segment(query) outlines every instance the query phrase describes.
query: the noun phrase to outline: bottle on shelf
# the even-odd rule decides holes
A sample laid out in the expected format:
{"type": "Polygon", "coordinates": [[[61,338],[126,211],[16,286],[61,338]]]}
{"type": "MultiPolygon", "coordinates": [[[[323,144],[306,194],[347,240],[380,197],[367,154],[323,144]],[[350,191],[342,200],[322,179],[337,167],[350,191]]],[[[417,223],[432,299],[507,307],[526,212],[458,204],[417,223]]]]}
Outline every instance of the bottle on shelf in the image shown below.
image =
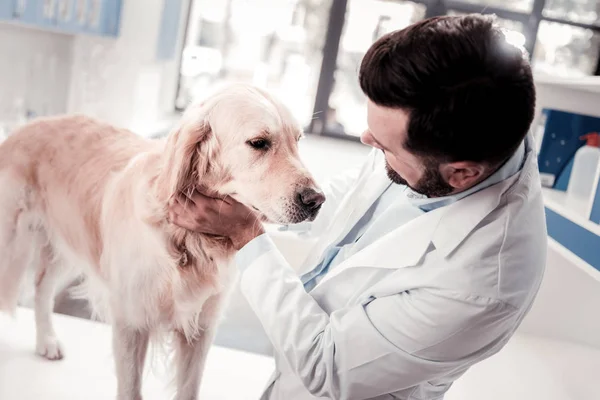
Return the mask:
{"type": "Polygon", "coordinates": [[[567,195],[570,199],[587,202],[591,201],[592,191],[596,184],[598,169],[600,162],[600,133],[596,132],[591,132],[579,138],[586,141],[585,145],[579,148],[575,154],[572,170],[567,188],[567,195]]]}

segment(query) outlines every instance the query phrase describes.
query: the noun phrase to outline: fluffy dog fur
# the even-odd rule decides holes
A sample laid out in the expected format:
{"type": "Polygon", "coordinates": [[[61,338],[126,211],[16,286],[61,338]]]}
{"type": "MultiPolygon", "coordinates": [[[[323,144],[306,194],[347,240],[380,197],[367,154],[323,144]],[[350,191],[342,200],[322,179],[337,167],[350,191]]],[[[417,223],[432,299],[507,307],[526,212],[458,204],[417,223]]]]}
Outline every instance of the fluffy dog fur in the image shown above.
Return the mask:
{"type": "Polygon", "coordinates": [[[196,399],[206,355],[212,340],[217,320],[235,271],[231,265],[234,250],[227,239],[207,236],[183,230],[167,222],[167,204],[174,196],[201,186],[224,196],[228,195],[259,211],[265,219],[282,223],[295,223],[314,218],[319,209],[302,203],[300,193],[318,193],[318,188],[298,157],[297,144],[301,132],[289,111],[266,92],[246,85],[232,85],[213,94],[201,104],[188,108],[176,129],[165,140],[151,140],[83,116],[69,116],[36,120],[14,133],[0,147],[0,311],[14,312],[27,265],[35,270],[35,314],[37,330],[37,353],[49,359],[62,359],[63,351],[53,328],[51,316],[58,283],[78,273],[85,278],[81,291],[89,300],[96,315],[112,324],[119,399],[141,399],[141,380],[149,339],[165,331],[173,338],[177,400],[196,399]]]}

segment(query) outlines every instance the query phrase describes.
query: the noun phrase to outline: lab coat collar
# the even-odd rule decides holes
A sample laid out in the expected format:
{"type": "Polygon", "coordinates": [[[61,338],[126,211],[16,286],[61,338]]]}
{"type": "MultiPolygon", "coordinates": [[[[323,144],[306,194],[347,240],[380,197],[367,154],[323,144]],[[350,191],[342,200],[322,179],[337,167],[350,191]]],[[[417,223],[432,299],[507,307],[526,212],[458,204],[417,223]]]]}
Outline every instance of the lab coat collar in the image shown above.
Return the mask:
{"type": "Polygon", "coordinates": [[[525,141],[525,160],[521,172],[485,189],[470,195],[457,202],[444,207],[444,212],[440,219],[439,226],[444,228],[436,230],[432,238],[432,242],[437,250],[446,255],[450,254],[476,227],[484,218],[497,208],[506,192],[516,187],[522,195],[527,196],[531,190],[535,190],[536,186],[533,177],[537,169],[537,160],[532,147],[533,140],[529,135],[525,141]]]}
{"type": "Polygon", "coordinates": [[[524,140],[513,155],[494,173],[478,184],[462,192],[442,197],[432,198],[420,194],[409,188],[405,192],[410,203],[426,212],[430,211],[434,209],[452,204],[475,193],[505,180],[518,173],[521,169],[526,158],[526,145],[524,140]]]}
{"type": "Polygon", "coordinates": [[[530,139],[526,143],[526,159],[522,171],[507,179],[462,199],[450,205],[432,210],[397,228],[351,257],[324,277],[322,284],[350,267],[371,267],[395,269],[417,265],[427,252],[434,249],[445,257],[460,245],[485,217],[498,207],[503,196],[508,190],[518,190],[521,195],[528,196],[529,191],[536,187],[533,178],[537,169],[537,162],[534,152],[531,147],[532,143],[530,139]],[[401,249],[396,252],[390,249],[401,249]]]}
{"type": "Polygon", "coordinates": [[[303,262],[298,272],[301,274],[306,273],[316,265],[322,257],[327,247],[333,243],[338,243],[353,227],[375,201],[392,183],[387,176],[385,168],[385,159],[379,150],[374,150],[369,154],[370,160],[363,170],[364,177],[358,181],[356,186],[352,190],[339,205],[338,210],[331,224],[324,235],[320,239],[316,246],[303,262]]]}
{"type": "Polygon", "coordinates": [[[420,216],[408,222],[369,245],[325,276],[324,281],[340,272],[346,268],[353,266],[387,268],[395,269],[418,264],[421,259],[426,253],[432,242],[431,240],[439,225],[443,212],[442,207],[420,216]],[[386,249],[399,249],[391,254],[386,254],[386,249]]]}
{"type": "Polygon", "coordinates": [[[351,194],[347,196],[344,201],[339,207],[339,213],[336,217],[330,229],[325,243],[337,243],[343,238],[381,195],[392,183],[385,171],[385,157],[374,154],[369,168],[368,179],[361,180],[354,188],[351,194]]]}

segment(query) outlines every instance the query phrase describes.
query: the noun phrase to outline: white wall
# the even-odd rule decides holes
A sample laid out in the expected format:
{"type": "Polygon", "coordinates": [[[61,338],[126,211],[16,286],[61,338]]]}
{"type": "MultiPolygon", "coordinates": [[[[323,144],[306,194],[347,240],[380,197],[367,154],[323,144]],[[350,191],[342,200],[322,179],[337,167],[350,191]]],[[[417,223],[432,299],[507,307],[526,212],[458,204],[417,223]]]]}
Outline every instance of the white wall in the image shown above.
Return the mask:
{"type": "MultiPolygon", "coordinates": [[[[589,345],[600,348],[600,320],[597,316],[600,309],[600,282],[592,278],[561,252],[550,245],[546,274],[533,308],[521,327],[522,331],[589,345]]],[[[554,79],[538,79],[536,84],[537,100],[535,125],[543,107],[595,116],[600,116],[600,77],[574,80],[554,79]]]]}
{"type": "Polygon", "coordinates": [[[1,23],[0,28],[0,87],[0,123],[6,123],[15,118],[14,113],[15,102],[22,100],[24,107],[32,110],[39,115],[61,113],[65,112],[67,108],[70,75],[72,60],[72,44],[73,40],[71,36],[55,33],[50,33],[1,23]]]}
{"type": "MultiPolygon", "coordinates": [[[[152,135],[154,131],[162,129],[164,120],[172,112],[175,96],[178,71],[178,64],[176,60],[160,61],[156,59],[156,49],[164,0],[126,0],[122,12],[121,33],[117,39],[86,36],[76,36],[74,44],[74,61],[72,75],[69,106],[69,112],[82,112],[133,130],[141,135],[152,135]]],[[[181,48],[188,0],[182,2],[179,40],[177,46],[181,48]]]]}
{"type": "Polygon", "coordinates": [[[600,320],[597,316],[600,309],[600,283],[578,267],[561,252],[549,246],[547,265],[543,282],[533,307],[520,328],[521,332],[530,333],[554,339],[564,340],[594,347],[600,349],[600,320]]]}
{"type": "Polygon", "coordinates": [[[574,80],[543,78],[538,78],[536,81],[537,102],[536,100],[536,115],[532,126],[537,126],[538,119],[543,108],[552,108],[558,110],[583,114],[600,117],[600,77],[591,77],[574,80]]]}

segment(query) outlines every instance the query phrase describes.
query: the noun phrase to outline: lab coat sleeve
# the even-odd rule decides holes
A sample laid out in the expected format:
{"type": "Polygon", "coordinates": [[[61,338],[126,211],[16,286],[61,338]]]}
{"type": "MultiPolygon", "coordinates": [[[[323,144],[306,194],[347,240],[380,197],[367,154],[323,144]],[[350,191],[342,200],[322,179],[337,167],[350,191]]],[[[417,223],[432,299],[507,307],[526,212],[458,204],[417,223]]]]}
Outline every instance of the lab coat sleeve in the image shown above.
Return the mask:
{"type": "Polygon", "coordinates": [[[379,298],[364,299],[360,304],[338,310],[330,314],[324,312],[313,298],[306,292],[298,278],[275,247],[266,250],[264,241],[257,258],[244,264],[241,273],[241,289],[262,324],[276,351],[282,356],[310,393],[317,397],[341,399],[366,399],[401,390],[429,381],[476,361],[496,351],[496,347],[512,330],[518,313],[512,306],[490,299],[428,289],[417,289],[379,298]]]}
{"type": "Polygon", "coordinates": [[[236,258],[236,263],[239,270],[243,270],[249,267],[253,262],[266,253],[275,249],[275,246],[273,242],[267,234],[262,234],[251,241],[238,251],[236,258]]]}

